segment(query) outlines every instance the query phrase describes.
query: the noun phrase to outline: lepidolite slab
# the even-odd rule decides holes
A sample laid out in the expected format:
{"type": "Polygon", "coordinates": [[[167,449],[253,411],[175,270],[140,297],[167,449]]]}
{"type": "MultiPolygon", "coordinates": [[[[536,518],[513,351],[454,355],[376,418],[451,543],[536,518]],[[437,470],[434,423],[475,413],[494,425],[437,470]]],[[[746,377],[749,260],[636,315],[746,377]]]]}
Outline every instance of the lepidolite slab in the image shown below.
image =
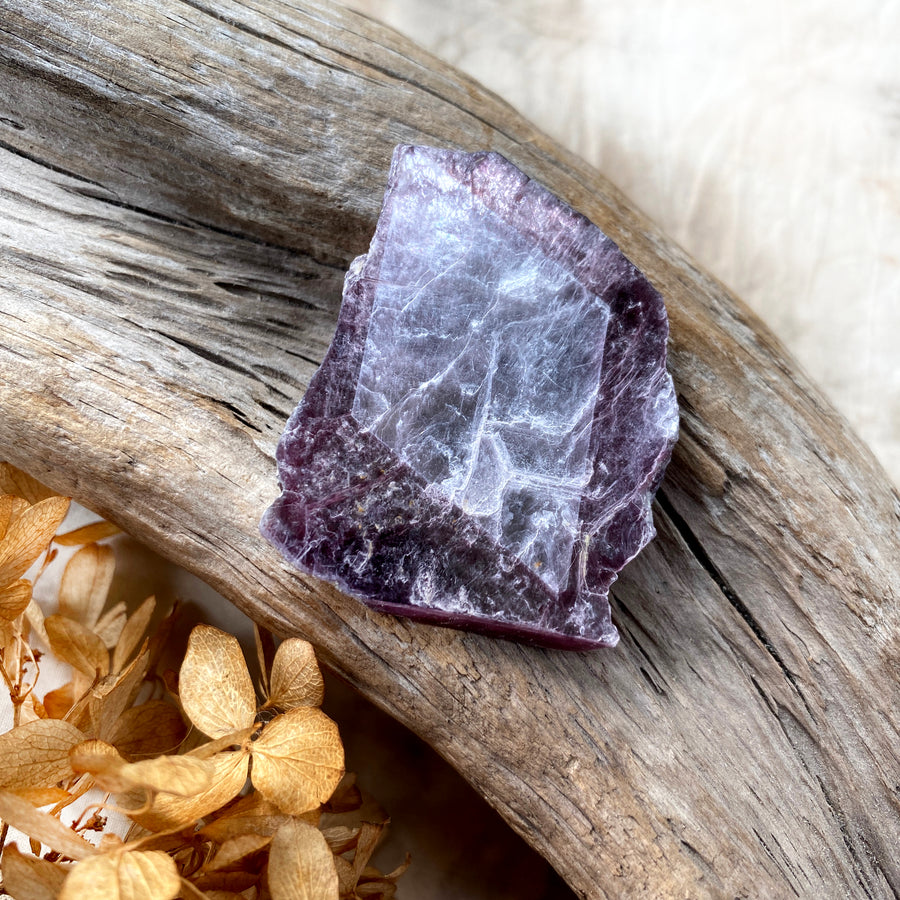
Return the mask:
{"type": "Polygon", "coordinates": [[[325,360],[289,421],[277,451],[282,494],[262,518],[262,532],[297,568],[330,581],[377,610],[557,647],[584,649],[616,644],[607,593],[619,570],[655,535],[650,506],[677,437],[678,413],[672,382],[665,365],[668,324],[662,298],[601,231],[496,153],[467,153],[400,145],[394,155],[384,205],[368,254],[355,259],[347,275],[337,331],[325,360]]]}

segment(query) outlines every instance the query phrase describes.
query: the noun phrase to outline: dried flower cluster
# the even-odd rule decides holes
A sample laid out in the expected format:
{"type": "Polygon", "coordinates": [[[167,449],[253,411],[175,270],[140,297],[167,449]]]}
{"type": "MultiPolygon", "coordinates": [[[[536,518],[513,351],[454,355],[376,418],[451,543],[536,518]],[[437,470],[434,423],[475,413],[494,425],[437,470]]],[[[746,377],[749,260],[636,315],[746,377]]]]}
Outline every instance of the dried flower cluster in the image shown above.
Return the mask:
{"type": "Polygon", "coordinates": [[[12,467],[0,463],[0,669],[13,704],[14,728],[0,736],[0,844],[5,844],[10,825],[29,837],[32,856],[6,844],[2,858],[3,890],[18,900],[93,898],[248,900],[389,900],[407,863],[386,876],[367,865],[386,823],[361,821],[361,796],[351,775],[345,775],[343,749],[336,725],[320,709],[324,686],[312,647],[300,639],[285,640],[275,651],[257,634],[262,683],[255,687],[236,638],[204,624],[193,629],[179,674],[160,671],[160,656],[172,633],[174,612],[149,634],[157,603],[150,597],[129,615],[124,603],[107,603],[116,560],[110,547],[96,543],[117,530],[106,521],[56,536],[70,503],[12,467]],[[33,584],[55,557],[57,545],[79,546],[62,573],[58,613],[45,618],[32,597],[33,584]],[[72,680],[38,699],[33,691],[41,670],[35,636],[72,667],[72,680]],[[106,831],[96,844],[85,838],[90,832],[103,832],[108,809],[122,810],[133,822],[124,837],[106,831]],[[93,789],[102,800],[88,807],[70,827],[60,818],[71,804],[93,789]],[[43,557],[37,576],[28,581],[24,575],[43,557]]]}

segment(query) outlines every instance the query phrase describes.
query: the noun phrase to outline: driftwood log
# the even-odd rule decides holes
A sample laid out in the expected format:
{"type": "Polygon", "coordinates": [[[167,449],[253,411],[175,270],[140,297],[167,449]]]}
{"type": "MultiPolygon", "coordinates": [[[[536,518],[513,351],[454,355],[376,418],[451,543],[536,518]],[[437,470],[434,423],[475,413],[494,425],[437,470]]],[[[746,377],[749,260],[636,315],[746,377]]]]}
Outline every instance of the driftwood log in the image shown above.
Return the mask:
{"type": "Polygon", "coordinates": [[[206,580],[262,623],[312,639],[329,665],[435,746],[586,897],[897,897],[900,892],[900,631],[898,544],[900,501],[877,464],[759,321],[630,206],[608,183],[470,80],[368,19],[316,0],[156,0],[4,0],[0,14],[0,454],[108,517],[206,580]],[[615,239],[667,298],[672,326],[671,364],[683,413],[682,436],[655,510],[659,537],[625,572],[612,593],[622,644],[614,651],[580,654],[541,650],[376,615],[327,586],[294,573],[257,534],[258,518],[277,493],[273,454],[281,426],[315,370],[334,329],[344,267],[367,245],[378,212],[391,150],[400,141],[499,151],[588,216],[615,239]]]}

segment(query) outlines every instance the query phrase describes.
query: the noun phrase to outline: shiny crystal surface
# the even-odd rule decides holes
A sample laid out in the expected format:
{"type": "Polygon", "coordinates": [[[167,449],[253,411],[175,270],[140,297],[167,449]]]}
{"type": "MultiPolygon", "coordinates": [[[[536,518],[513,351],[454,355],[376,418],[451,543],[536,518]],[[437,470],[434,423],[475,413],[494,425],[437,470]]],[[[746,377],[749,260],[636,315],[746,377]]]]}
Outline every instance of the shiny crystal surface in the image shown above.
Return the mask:
{"type": "Polygon", "coordinates": [[[590,477],[589,440],[602,363],[608,306],[576,280],[571,272],[539,250],[485,206],[471,202],[467,185],[455,181],[443,189],[443,204],[431,204],[418,214],[415,194],[398,196],[387,234],[352,414],[362,428],[379,438],[466,515],[472,516],[491,538],[510,549],[556,591],[566,580],[578,527],[580,499],[590,477]]]}
{"type": "Polygon", "coordinates": [[[466,154],[429,148],[399,147],[395,153],[384,206],[369,252],[350,266],[335,341],[279,444],[278,458],[283,494],[263,518],[262,531],[299,568],[334,582],[376,609],[555,646],[585,648],[616,643],[606,593],[617,572],[654,535],[650,504],[677,435],[677,406],[665,366],[666,316],[661,298],[604,234],[497,154],[466,154]]]}

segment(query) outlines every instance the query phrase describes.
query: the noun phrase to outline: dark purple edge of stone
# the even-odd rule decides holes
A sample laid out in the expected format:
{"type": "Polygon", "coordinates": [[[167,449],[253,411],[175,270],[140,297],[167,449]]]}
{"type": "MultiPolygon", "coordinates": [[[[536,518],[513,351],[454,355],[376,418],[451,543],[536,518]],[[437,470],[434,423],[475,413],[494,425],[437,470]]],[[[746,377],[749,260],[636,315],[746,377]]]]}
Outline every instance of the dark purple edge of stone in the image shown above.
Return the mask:
{"type": "MultiPolygon", "coordinates": [[[[374,295],[362,271],[377,271],[384,253],[384,240],[393,210],[391,199],[405,156],[425,150],[432,158],[442,154],[445,166],[461,181],[471,183],[473,195],[509,225],[529,237],[549,257],[574,270],[575,277],[611,307],[602,374],[592,431],[591,456],[595,458],[603,431],[596,424],[603,419],[602,398],[617,369],[637,352],[645,370],[657,371],[659,380],[666,381],[674,404],[674,389],[665,368],[668,323],[662,297],[601,230],[495,152],[469,154],[401,145],[394,150],[383,207],[368,254],[356,259],[348,272],[336,335],[305,395],[289,419],[275,457],[284,483],[288,440],[294,432],[310,421],[352,416],[351,412],[374,295]],[[642,328],[624,323],[624,307],[635,290],[645,294],[639,310],[648,320],[642,328]],[[510,205],[493,203],[497,181],[506,181],[510,205]],[[630,332],[633,341],[616,343],[615,338],[630,332]],[[571,248],[580,240],[583,251],[576,255],[571,248]],[[547,228],[547,219],[558,223],[551,233],[547,228]]],[[[597,639],[556,631],[546,619],[534,626],[403,603],[378,600],[360,593],[341,578],[325,577],[373,609],[431,623],[515,639],[551,648],[584,650],[617,645],[618,633],[611,621],[607,592],[619,572],[655,535],[649,504],[661,481],[677,437],[661,446],[651,465],[638,467],[649,474],[621,498],[616,513],[605,521],[604,550],[588,554],[586,580],[593,585],[592,602],[605,604],[604,631],[597,639]]],[[[265,513],[260,524],[261,533],[287,556],[292,539],[279,515],[291,492],[287,487],[265,513]]],[[[611,429],[605,432],[621,459],[634,458],[630,450],[640,435],[640,423],[626,419],[618,433],[611,429]]],[[[575,541],[569,584],[546,612],[566,610],[578,594],[580,540],[575,541]]],[[[396,459],[397,474],[425,483],[374,435],[366,436],[396,459]]],[[[604,486],[601,470],[596,467],[588,489],[596,491],[604,486]]],[[[493,553],[508,557],[509,553],[482,532],[493,553]]],[[[589,505],[608,501],[586,496],[582,502],[581,522],[589,505]]],[[[324,577],[313,568],[295,560],[291,563],[309,575],[324,577]]],[[[519,566],[541,584],[524,563],[519,566]]]]}

